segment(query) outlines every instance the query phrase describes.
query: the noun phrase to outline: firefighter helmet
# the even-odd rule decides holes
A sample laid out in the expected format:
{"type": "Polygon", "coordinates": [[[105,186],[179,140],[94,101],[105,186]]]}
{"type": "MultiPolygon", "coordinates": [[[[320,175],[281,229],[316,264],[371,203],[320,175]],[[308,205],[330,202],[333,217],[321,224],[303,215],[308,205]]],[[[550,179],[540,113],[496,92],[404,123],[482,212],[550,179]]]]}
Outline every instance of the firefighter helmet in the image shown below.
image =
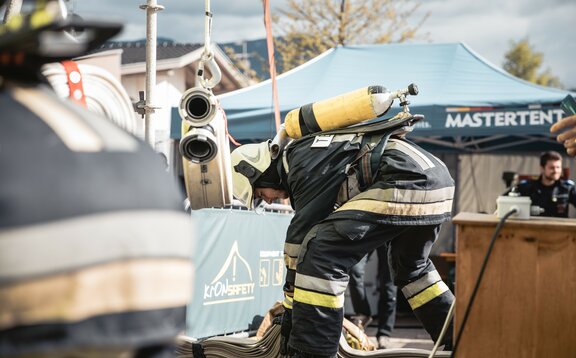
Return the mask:
{"type": "Polygon", "coordinates": [[[253,199],[254,184],[269,167],[272,161],[270,151],[270,140],[257,144],[249,144],[243,145],[232,151],[231,156],[233,191],[234,196],[250,209],[254,207],[253,199]]]}

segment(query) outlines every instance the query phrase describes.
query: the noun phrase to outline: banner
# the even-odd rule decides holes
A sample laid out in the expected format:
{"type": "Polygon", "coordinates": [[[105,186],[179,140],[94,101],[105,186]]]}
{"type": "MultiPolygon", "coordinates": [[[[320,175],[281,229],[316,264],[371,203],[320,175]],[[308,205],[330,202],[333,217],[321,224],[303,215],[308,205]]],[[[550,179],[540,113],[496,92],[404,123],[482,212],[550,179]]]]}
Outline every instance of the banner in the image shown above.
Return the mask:
{"type": "Polygon", "coordinates": [[[192,256],[196,271],[193,297],[187,309],[187,335],[196,338],[201,338],[248,330],[255,316],[264,316],[276,301],[283,299],[282,287],[284,283],[285,271],[283,256],[283,249],[286,231],[293,215],[267,212],[257,214],[253,211],[226,209],[204,209],[192,212],[198,241],[192,256]]]}
{"type": "Polygon", "coordinates": [[[439,106],[417,107],[410,108],[412,113],[425,115],[425,120],[416,124],[416,127],[412,136],[483,136],[503,134],[517,135],[524,134],[547,134],[551,125],[558,122],[564,115],[558,104],[537,104],[518,107],[513,106],[505,107],[447,107],[439,106]]]}

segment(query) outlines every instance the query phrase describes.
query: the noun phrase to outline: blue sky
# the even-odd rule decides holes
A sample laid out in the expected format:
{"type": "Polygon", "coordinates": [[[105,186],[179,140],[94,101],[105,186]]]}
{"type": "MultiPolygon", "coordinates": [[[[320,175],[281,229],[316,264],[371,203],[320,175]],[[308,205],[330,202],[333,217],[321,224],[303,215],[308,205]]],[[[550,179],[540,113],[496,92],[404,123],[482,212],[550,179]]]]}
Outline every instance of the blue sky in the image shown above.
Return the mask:
{"type": "MultiPolygon", "coordinates": [[[[528,37],[534,49],[544,54],[544,68],[549,68],[568,88],[576,88],[576,0],[490,0],[474,1],[452,0],[422,0],[421,13],[430,11],[430,16],[421,28],[421,34],[427,34],[428,42],[464,42],[480,55],[497,66],[502,67],[505,52],[510,48],[510,42],[528,37]]],[[[222,43],[263,38],[265,35],[261,0],[211,0],[213,19],[212,35],[213,41],[222,43]]],[[[204,36],[204,0],[156,0],[166,8],[158,14],[158,35],[186,43],[202,43],[204,36]]],[[[118,39],[125,40],[145,38],[145,12],[138,7],[147,0],[68,0],[69,6],[84,17],[102,17],[119,20],[125,23],[125,29],[118,39]]],[[[272,12],[277,14],[277,9],[287,6],[285,0],[270,0],[272,12]]],[[[420,18],[417,14],[414,19],[420,18]]]]}

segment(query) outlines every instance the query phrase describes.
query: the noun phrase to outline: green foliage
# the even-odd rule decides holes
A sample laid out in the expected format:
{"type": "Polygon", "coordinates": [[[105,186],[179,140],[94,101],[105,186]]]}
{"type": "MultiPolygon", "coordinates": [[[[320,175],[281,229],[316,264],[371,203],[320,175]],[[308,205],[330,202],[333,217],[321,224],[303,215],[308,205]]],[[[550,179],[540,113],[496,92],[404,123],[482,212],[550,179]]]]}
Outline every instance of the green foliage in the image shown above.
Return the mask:
{"type": "Polygon", "coordinates": [[[558,78],[552,75],[549,69],[547,69],[543,72],[539,73],[539,70],[543,63],[544,57],[542,53],[534,50],[530,44],[528,38],[526,38],[516,42],[512,41],[511,44],[510,49],[505,55],[505,60],[503,67],[507,72],[515,76],[530,82],[541,85],[546,86],[562,88],[562,84],[558,78]]]}
{"type": "Polygon", "coordinates": [[[409,19],[421,5],[414,0],[287,0],[288,9],[279,11],[282,16],[277,16],[273,18],[276,33],[275,47],[281,58],[279,62],[279,73],[284,72],[305,62],[331,48],[341,45],[388,43],[390,42],[403,42],[409,39],[417,38],[417,32],[429,14],[424,14],[420,20],[414,23],[409,23],[409,19]]]}

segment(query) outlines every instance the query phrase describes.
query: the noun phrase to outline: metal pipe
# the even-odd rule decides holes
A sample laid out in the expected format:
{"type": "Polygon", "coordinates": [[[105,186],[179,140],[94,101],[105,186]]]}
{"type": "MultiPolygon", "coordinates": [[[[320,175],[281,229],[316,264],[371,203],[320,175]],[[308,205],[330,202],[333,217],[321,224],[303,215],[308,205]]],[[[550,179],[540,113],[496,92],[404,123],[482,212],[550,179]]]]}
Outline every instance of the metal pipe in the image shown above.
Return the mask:
{"type": "Polygon", "coordinates": [[[156,78],[157,36],[157,18],[156,13],[164,9],[164,7],[157,4],[156,0],[148,0],[146,5],[141,5],[140,8],[146,11],[147,22],[146,23],[146,90],[144,132],[145,130],[145,141],[155,148],[155,136],[153,118],[153,114],[156,108],[160,108],[154,105],[155,97],[156,78]]]}
{"type": "Polygon", "coordinates": [[[204,37],[205,53],[209,53],[210,52],[209,45],[210,47],[211,35],[211,27],[212,15],[210,7],[210,0],[205,0],[205,26],[204,37]]]}
{"type": "Polygon", "coordinates": [[[201,85],[206,89],[212,89],[221,81],[221,72],[216,62],[211,46],[211,35],[212,13],[210,9],[210,0],[205,0],[205,27],[204,50],[199,63],[198,72],[198,79],[201,85]],[[212,76],[209,80],[205,79],[206,74],[204,68],[206,64],[212,76]]]}

